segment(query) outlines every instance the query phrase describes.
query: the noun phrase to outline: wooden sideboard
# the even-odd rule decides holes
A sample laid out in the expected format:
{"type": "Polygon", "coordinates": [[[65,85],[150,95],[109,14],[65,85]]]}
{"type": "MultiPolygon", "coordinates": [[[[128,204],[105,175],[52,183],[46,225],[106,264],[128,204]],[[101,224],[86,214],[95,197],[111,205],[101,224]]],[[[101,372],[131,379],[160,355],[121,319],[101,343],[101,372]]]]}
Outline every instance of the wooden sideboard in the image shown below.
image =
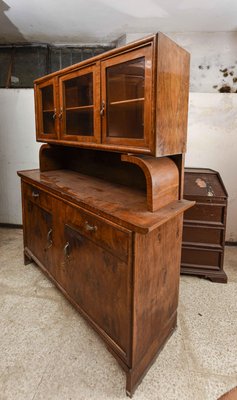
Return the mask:
{"type": "Polygon", "coordinates": [[[126,373],[127,378],[126,391],[130,397],[163,346],[176,327],[180,268],[183,213],[195,203],[182,199],[183,175],[183,155],[186,145],[189,63],[189,54],[162,34],[157,34],[120,48],[113,50],[35,81],[35,92],[37,140],[48,143],[41,146],[39,158],[41,169],[18,172],[22,182],[22,190],[25,263],[34,261],[71,302],[103,339],[126,373]]]}

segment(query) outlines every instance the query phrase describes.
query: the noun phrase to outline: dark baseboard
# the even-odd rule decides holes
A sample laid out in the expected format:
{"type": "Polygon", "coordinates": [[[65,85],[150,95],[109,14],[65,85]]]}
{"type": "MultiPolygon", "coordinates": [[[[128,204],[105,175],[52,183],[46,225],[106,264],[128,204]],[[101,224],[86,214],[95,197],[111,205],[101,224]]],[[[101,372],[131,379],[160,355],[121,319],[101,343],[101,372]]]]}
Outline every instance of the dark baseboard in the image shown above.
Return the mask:
{"type": "Polygon", "coordinates": [[[225,244],[227,246],[237,246],[237,242],[235,241],[226,241],[225,244]]]}
{"type": "Polygon", "coordinates": [[[23,225],[22,224],[18,224],[4,223],[0,223],[0,228],[4,228],[19,229],[23,229],[23,225]]]}

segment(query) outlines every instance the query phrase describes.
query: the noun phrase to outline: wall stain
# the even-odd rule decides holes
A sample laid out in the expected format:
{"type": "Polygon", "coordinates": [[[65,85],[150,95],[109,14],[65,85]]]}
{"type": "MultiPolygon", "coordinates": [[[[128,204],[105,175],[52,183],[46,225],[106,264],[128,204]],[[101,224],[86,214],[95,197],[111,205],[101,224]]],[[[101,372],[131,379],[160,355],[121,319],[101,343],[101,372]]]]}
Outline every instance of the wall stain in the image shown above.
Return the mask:
{"type": "Polygon", "coordinates": [[[221,93],[231,93],[231,87],[228,85],[225,84],[220,88],[217,90],[221,93]]]}
{"type": "Polygon", "coordinates": [[[236,67],[233,65],[232,66],[219,69],[223,76],[222,83],[219,83],[219,85],[216,84],[212,86],[213,88],[218,90],[218,92],[223,93],[237,93],[237,91],[236,87],[234,87],[237,82],[237,76],[234,76],[234,71],[232,70],[236,67]],[[225,80],[228,76],[232,77],[233,85],[233,87],[231,83],[231,82],[225,80]]]}

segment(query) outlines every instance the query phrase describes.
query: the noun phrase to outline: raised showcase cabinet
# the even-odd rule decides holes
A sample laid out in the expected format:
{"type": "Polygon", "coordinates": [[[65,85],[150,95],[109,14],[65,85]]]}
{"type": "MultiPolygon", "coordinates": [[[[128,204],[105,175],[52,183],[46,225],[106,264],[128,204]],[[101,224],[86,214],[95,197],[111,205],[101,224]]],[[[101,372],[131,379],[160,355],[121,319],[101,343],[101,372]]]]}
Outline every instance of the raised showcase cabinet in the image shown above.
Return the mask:
{"type": "Polygon", "coordinates": [[[45,77],[38,79],[35,83],[35,93],[37,140],[52,143],[92,148],[97,144],[100,149],[148,154],[158,157],[173,154],[183,154],[186,150],[187,116],[189,84],[189,54],[161,33],[121,48],[113,50],[45,77]]]}
{"type": "Polygon", "coordinates": [[[35,92],[37,140],[48,143],[41,146],[39,158],[41,169],[18,172],[22,181],[22,190],[25,263],[34,261],[55,284],[100,335],[127,375],[126,392],[130,397],[163,346],[176,327],[180,268],[183,213],[195,203],[182,199],[183,177],[183,155],[186,145],[189,63],[189,54],[160,33],[120,48],[113,50],[35,81],[35,92]]]}

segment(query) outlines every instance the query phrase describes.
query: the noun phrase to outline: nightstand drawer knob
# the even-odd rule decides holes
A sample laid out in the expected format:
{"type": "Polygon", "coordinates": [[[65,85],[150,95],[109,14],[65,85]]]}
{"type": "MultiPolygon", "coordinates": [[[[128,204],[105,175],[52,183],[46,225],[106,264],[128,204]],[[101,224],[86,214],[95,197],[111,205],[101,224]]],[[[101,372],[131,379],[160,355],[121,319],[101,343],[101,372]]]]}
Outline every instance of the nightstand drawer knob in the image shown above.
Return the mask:
{"type": "Polygon", "coordinates": [[[93,232],[97,231],[97,226],[95,225],[90,225],[86,220],[85,225],[86,232],[87,231],[95,231],[93,232]]]}
{"type": "Polygon", "coordinates": [[[32,197],[37,198],[39,197],[39,192],[37,192],[33,191],[32,193],[32,197]]]}

